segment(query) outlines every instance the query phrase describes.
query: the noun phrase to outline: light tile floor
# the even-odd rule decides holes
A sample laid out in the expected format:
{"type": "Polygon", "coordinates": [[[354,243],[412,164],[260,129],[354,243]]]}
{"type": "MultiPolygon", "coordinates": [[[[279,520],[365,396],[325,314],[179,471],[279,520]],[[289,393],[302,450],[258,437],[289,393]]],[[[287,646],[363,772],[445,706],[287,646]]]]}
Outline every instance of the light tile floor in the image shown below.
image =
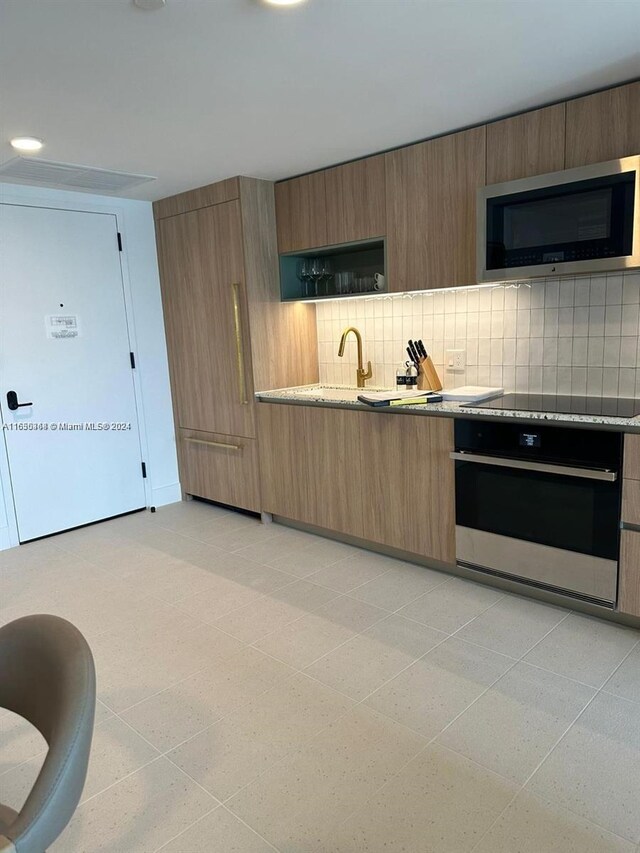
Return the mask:
{"type": "MultiPolygon", "coordinates": [[[[640,633],[328,540],[194,501],[114,520],[1,553],[0,624],[30,612],[53,612],[72,620],[88,636],[97,662],[99,703],[92,757],[81,806],[52,852],[171,853],[481,853],[640,853],[640,633]]],[[[15,715],[0,712],[0,800],[19,809],[41,765],[44,741],[15,715]]]]}

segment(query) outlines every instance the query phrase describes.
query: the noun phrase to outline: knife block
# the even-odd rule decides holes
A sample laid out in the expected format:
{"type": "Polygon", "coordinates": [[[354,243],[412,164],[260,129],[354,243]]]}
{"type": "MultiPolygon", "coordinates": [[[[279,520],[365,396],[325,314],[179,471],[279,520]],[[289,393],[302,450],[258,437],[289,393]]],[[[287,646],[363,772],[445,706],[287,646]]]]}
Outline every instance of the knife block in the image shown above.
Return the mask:
{"type": "Polygon", "coordinates": [[[430,356],[428,356],[421,361],[419,366],[418,381],[417,385],[419,390],[441,391],[443,387],[434,365],[430,356]]]}

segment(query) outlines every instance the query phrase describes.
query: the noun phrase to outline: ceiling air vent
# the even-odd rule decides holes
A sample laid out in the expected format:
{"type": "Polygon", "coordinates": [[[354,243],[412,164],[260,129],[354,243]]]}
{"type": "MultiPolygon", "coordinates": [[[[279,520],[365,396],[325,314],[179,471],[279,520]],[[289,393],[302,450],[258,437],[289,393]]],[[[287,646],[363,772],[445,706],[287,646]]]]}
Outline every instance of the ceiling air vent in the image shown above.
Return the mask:
{"type": "Polygon", "coordinates": [[[78,165],[48,161],[38,158],[18,156],[0,165],[0,180],[25,183],[71,190],[79,190],[110,194],[118,194],[142,183],[155,180],[155,177],[125,173],[78,165]]]}

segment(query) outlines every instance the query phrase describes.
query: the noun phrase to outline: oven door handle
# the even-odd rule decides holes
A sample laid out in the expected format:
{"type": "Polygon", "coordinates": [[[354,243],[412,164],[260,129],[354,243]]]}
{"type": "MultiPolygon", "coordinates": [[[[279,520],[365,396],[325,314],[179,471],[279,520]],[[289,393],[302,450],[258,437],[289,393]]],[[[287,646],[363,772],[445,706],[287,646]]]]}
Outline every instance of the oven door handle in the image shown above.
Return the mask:
{"type": "Polygon", "coordinates": [[[616,482],[618,478],[617,472],[607,469],[589,469],[571,466],[567,466],[490,456],[463,451],[456,451],[449,454],[450,458],[454,460],[536,472],[555,474],[565,476],[611,482],[616,482]]]}

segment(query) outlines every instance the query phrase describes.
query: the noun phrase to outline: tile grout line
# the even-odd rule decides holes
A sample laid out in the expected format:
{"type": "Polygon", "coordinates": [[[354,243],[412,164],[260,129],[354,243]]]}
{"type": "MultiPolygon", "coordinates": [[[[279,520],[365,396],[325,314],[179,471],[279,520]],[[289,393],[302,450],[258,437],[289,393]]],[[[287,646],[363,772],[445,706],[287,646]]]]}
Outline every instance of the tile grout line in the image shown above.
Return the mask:
{"type": "MultiPolygon", "coordinates": [[[[487,693],[503,678],[509,673],[522,661],[522,657],[518,659],[509,658],[514,662],[510,667],[483,690],[480,695],[461,711],[440,731],[435,735],[425,744],[424,748],[411,759],[396,773],[385,782],[381,787],[376,790],[372,796],[377,796],[384,787],[392,782],[399,775],[409,762],[428,749],[429,746],[436,745],[442,748],[448,749],[456,754],[460,755],[467,760],[471,761],[484,770],[493,773],[513,785],[513,780],[507,779],[500,774],[471,759],[459,753],[455,750],[445,746],[444,744],[439,743],[438,738],[449,728],[487,693]]],[[[401,725],[406,728],[422,737],[425,737],[410,727],[400,723],[393,718],[389,716],[382,711],[378,711],[377,709],[372,709],[381,714],[393,722],[397,725],[401,725]]],[[[394,680],[394,678],[401,673],[396,673],[398,674],[384,683],[357,704],[362,704],[376,692],[387,684],[394,680]]],[[[426,657],[433,651],[449,639],[456,636],[455,635],[450,635],[444,639],[420,658],[417,660],[421,660],[426,657]]],[[[338,826],[342,826],[344,824],[355,814],[361,809],[357,808],[349,814],[338,826]]],[[[524,787],[524,784],[509,802],[505,808],[496,819],[496,822],[507,808],[524,787]]],[[[483,611],[484,614],[499,602],[495,602],[483,611]]],[[[414,661],[406,667],[400,672],[403,672],[418,661],[414,661]]],[[[554,625],[545,635],[546,636],[558,626],[554,625]]],[[[556,624],[558,624],[568,617],[569,613],[568,613],[556,624]]],[[[486,649],[496,654],[502,654],[490,649],[486,649]]],[[[474,617],[468,622],[472,622],[477,616],[483,614],[478,614],[474,617]]],[[[458,641],[467,642],[467,641],[457,637],[458,641]]],[[[492,823],[491,827],[488,828],[487,832],[495,825],[492,823]]],[[[486,833],[484,833],[480,840],[485,837],[486,833]]],[[[477,647],[485,649],[485,648],[481,646],[477,647]]],[[[501,655],[504,657],[509,657],[505,655],[501,655]]],[[[472,643],[473,646],[478,644],[472,643]]],[[[528,651],[524,653],[528,655],[528,651]]],[[[477,845],[473,849],[475,850],[477,845]]]]}
{"type": "MultiPolygon", "coordinates": [[[[594,690],[594,694],[553,744],[526,779],[519,790],[510,801],[504,809],[479,840],[471,852],[475,851],[481,842],[496,824],[518,796],[525,790],[533,778],[560,743],[601,693],[605,692],[603,688],[609,679],[606,679],[602,687],[596,688],[592,685],[584,685],[594,690]]],[[[567,806],[561,806],[571,813],[601,829],[612,834],[617,835],[591,818],[587,818],[567,806]]],[[[608,678],[614,674],[640,643],[638,640],[608,678]]],[[[544,799],[528,788],[530,794],[544,800],[544,799]]],[[[629,841],[622,836],[618,836],[624,840],[629,841]]]]}

